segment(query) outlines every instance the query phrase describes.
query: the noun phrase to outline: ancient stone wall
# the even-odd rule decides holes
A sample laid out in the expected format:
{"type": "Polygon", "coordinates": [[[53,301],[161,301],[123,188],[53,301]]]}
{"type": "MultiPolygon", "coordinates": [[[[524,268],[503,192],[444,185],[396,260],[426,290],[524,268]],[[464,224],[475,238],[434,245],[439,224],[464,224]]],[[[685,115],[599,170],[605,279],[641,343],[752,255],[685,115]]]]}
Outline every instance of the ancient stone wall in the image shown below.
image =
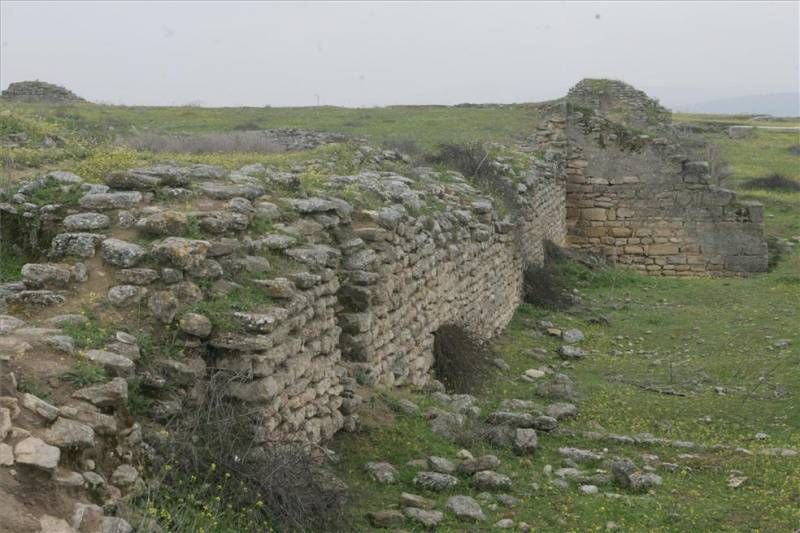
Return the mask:
{"type": "Polygon", "coordinates": [[[494,185],[507,189],[500,196],[506,199],[477,198],[462,207],[428,216],[416,217],[404,215],[389,208],[373,214],[377,225],[357,225],[353,232],[367,244],[366,250],[345,251],[344,264],[363,264],[367,252],[370,259],[368,271],[347,272],[340,294],[343,356],[363,381],[385,385],[422,384],[428,379],[433,361],[434,332],[443,324],[460,323],[486,338],[493,337],[507,325],[521,300],[523,268],[526,263],[541,264],[544,259],[544,242],[548,240],[561,245],[565,237],[565,191],[561,170],[563,136],[545,128],[542,143],[545,158],[532,160],[532,167],[521,179],[494,185]],[[509,210],[509,215],[501,216],[501,210],[509,210]]]}
{"type": "MultiPolygon", "coordinates": [[[[664,123],[655,129],[635,130],[582,105],[593,100],[589,95],[590,84],[583,84],[577,104],[567,98],[568,161],[566,169],[568,242],[572,247],[602,255],[614,262],[654,275],[685,276],[709,274],[731,274],[765,271],[767,266],[767,246],[763,234],[763,209],[759,203],[737,201],[734,192],[709,184],[709,168],[707,162],[692,160],[664,123]]],[[[654,109],[655,103],[648,104],[646,95],[631,88],[616,109],[624,115],[623,105],[631,106],[628,115],[644,120],[654,115],[642,114],[642,110],[654,109]]],[[[604,89],[624,85],[607,81],[604,89]]]]}
{"type": "MultiPolygon", "coordinates": [[[[0,293],[9,311],[34,310],[46,321],[90,292],[101,295],[97,312],[118,324],[147,322],[160,340],[163,331],[176,331],[173,339],[182,359],[156,356],[140,369],[136,362],[139,352],[113,344],[92,352],[92,361],[115,375],[136,376],[151,399],[154,419],[165,420],[203,398],[212,376],[222,374],[228,395],[243,402],[264,440],[295,440],[320,442],[353,421],[357,382],[386,386],[426,382],[433,362],[433,334],[441,325],[457,322],[487,338],[505,328],[521,299],[523,266],[528,262],[542,263],[545,239],[564,244],[565,196],[563,177],[563,132],[541,129],[541,154],[531,154],[524,173],[497,177],[498,183],[471,183],[458,173],[417,167],[413,179],[390,171],[372,170],[314,180],[314,194],[303,190],[298,176],[253,165],[231,172],[206,165],[159,165],[110,174],[103,184],[90,184],[67,172],[54,172],[17,190],[8,203],[0,204],[3,229],[12,233],[30,220],[47,221],[48,235],[39,232],[38,246],[47,245],[46,261],[25,266],[22,282],[0,286],[0,293]],[[78,193],[76,205],[36,206],[28,197],[45,188],[78,193]],[[492,195],[502,187],[502,199],[492,195]]],[[[363,147],[355,155],[371,162],[389,156],[400,162],[399,154],[377,154],[363,147]]]]}

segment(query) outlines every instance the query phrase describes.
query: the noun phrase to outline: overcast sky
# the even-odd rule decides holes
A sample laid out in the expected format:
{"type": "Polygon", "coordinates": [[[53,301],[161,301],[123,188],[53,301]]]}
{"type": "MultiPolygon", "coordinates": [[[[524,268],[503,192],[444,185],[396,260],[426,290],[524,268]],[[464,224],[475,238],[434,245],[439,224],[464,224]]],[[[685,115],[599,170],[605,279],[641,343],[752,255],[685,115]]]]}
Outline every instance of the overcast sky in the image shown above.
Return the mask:
{"type": "Polygon", "coordinates": [[[62,84],[89,100],[115,103],[161,105],[175,104],[295,106],[321,104],[353,106],[435,103],[536,101],[558,97],[583,77],[620,78],[661,97],[669,105],[730,96],[798,91],[800,53],[799,2],[517,2],[308,2],[304,3],[232,2],[28,2],[0,1],[0,86],[19,80],[36,79],[62,84]]]}

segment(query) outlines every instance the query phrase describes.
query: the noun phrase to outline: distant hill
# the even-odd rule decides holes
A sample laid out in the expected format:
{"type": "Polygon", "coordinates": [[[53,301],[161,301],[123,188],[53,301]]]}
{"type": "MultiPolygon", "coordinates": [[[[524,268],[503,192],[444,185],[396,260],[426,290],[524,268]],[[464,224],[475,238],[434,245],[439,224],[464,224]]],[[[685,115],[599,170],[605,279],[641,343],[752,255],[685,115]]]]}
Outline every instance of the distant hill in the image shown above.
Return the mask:
{"type": "Polygon", "coordinates": [[[779,117],[795,117],[800,116],[800,93],[778,93],[772,94],[743,96],[710,100],[698,103],[673,106],[675,111],[695,113],[730,114],[767,114],[779,117]]]}

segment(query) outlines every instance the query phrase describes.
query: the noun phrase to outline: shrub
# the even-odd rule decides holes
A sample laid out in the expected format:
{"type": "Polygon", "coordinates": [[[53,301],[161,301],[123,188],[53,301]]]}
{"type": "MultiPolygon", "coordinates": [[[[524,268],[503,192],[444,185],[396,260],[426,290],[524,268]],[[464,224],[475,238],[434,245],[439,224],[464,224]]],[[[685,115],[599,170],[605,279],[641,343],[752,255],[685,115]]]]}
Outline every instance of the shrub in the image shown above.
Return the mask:
{"type": "Polygon", "coordinates": [[[435,153],[428,156],[428,161],[433,164],[442,165],[448,168],[457,170],[467,177],[494,178],[496,171],[491,164],[489,152],[480,141],[462,144],[446,143],[440,145],[435,153]]]}
{"type": "Polygon", "coordinates": [[[166,531],[195,531],[210,524],[213,531],[267,531],[272,527],[281,531],[301,530],[322,531],[340,530],[342,526],[342,509],[346,499],[346,490],[340,482],[318,466],[306,445],[256,438],[253,428],[260,422],[258,411],[232,400],[225,395],[229,385],[242,377],[232,373],[216,372],[209,381],[205,400],[174,417],[167,425],[170,438],[160,443],[162,462],[151,465],[160,475],[152,485],[157,488],[139,503],[153,518],[158,518],[166,531]]]}
{"type": "Polygon", "coordinates": [[[437,379],[441,381],[449,392],[462,393],[474,393],[480,390],[492,368],[492,353],[486,341],[475,334],[462,325],[454,324],[447,324],[440,327],[434,334],[434,372],[437,379]]]}
{"type": "Polygon", "coordinates": [[[555,264],[547,262],[541,266],[530,264],[525,267],[524,274],[523,299],[527,303],[551,310],[562,310],[569,307],[572,301],[565,285],[564,277],[555,264]]]}
{"type": "Polygon", "coordinates": [[[778,191],[785,192],[795,192],[800,191],[800,182],[777,173],[766,177],[753,179],[746,182],[743,186],[747,189],[757,189],[778,191]]]}
{"type": "Polygon", "coordinates": [[[570,260],[560,248],[553,243],[547,242],[545,246],[545,256],[542,266],[530,264],[526,266],[523,275],[523,300],[527,303],[551,310],[561,310],[571,306],[572,300],[568,287],[568,281],[569,271],[574,270],[570,260]]]}
{"type": "Polygon", "coordinates": [[[415,161],[423,161],[429,155],[417,141],[413,139],[390,139],[383,142],[382,145],[387,149],[394,150],[402,154],[408,155],[415,161]]]}

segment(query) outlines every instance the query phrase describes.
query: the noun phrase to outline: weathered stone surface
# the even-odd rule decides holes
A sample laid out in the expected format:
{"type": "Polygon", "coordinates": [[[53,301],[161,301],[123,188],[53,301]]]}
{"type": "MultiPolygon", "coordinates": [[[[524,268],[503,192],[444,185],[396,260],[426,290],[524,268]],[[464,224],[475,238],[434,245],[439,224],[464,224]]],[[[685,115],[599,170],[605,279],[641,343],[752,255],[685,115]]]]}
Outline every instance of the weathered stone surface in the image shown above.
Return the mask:
{"type": "Polygon", "coordinates": [[[199,185],[198,190],[203,194],[211,198],[221,200],[228,200],[238,197],[242,197],[253,200],[265,194],[266,190],[262,186],[247,184],[238,184],[218,182],[206,182],[199,185]]]}
{"type": "Polygon", "coordinates": [[[72,232],[81,232],[108,228],[111,224],[110,217],[104,214],[93,212],[86,212],[67,216],[62,220],[66,230],[72,232]]]}
{"type": "Polygon", "coordinates": [[[537,394],[546,398],[573,401],[577,399],[577,391],[574,383],[571,378],[564,374],[556,374],[551,378],[539,384],[536,390],[537,394]]]}
{"type": "Polygon", "coordinates": [[[64,233],[56,235],[51,242],[49,257],[56,259],[66,257],[90,258],[94,257],[97,245],[106,238],[104,235],[82,232],[64,233]]]}
{"type": "Polygon", "coordinates": [[[108,302],[117,307],[122,307],[135,306],[145,298],[149,291],[143,287],[131,285],[121,285],[110,288],[107,295],[108,302]]]}
{"type": "Polygon", "coordinates": [[[12,306],[41,307],[39,308],[62,305],[66,300],[64,296],[48,290],[24,290],[6,296],[6,303],[12,306]]]}
{"type": "Polygon", "coordinates": [[[487,419],[487,423],[494,425],[508,425],[517,428],[534,427],[535,423],[535,416],[529,413],[522,413],[506,411],[496,411],[491,413],[487,419]]]}
{"type": "Polygon", "coordinates": [[[314,245],[287,249],[285,252],[288,256],[310,266],[318,268],[329,267],[335,267],[338,263],[341,253],[338,249],[325,245],[314,245]]]}
{"type": "Polygon", "coordinates": [[[561,455],[577,463],[600,461],[603,457],[604,454],[578,448],[568,447],[560,447],[558,450],[561,455]]]}
{"type": "Polygon", "coordinates": [[[12,420],[11,412],[8,408],[4,407],[0,407],[0,442],[2,442],[11,430],[12,426],[12,420]]]}
{"type": "Polygon", "coordinates": [[[182,235],[186,232],[188,225],[188,219],[185,213],[176,211],[165,211],[152,214],[141,219],[136,223],[136,227],[145,234],[157,236],[177,236],[182,235]]]}
{"type": "Polygon", "coordinates": [[[566,343],[570,344],[574,344],[584,340],[584,335],[582,331],[578,329],[569,329],[562,332],[562,338],[566,343]]]}
{"type": "Polygon", "coordinates": [[[25,325],[25,322],[13,316],[7,315],[0,315],[0,335],[5,335],[25,325]]]}
{"type": "Polygon", "coordinates": [[[58,447],[52,446],[37,438],[33,437],[28,437],[17,443],[14,449],[15,462],[19,464],[32,466],[52,473],[56,468],[60,459],[60,451],[58,447]]]}
{"type": "Polygon", "coordinates": [[[425,510],[412,507],[406,507],[404,511],[405,516],[411,520],[427,528],[435,528],[443,519],[443,512],[432,510],[425,510]]]}
{"type": "Polygon", "coordinates": [[[205,315],[194,313],[187,313],[182,316],[179,322],[179,327],[184,333],[201,338],[206,338],[211,334],[212,328],[212,323],[205,315]]]}
{"type": "Polygon", "coordinates": [[[442,457],[430,456],[427,460],[428,467],[433,471],[436,472],[448,474],[454,473],[456,469],[456,465],[449,460],[442,457]]]}
{"type": "Polygon", "coordinates": [[[414,507],[422,509],[433,509],[436,505],[435,501],[418,495],[402,492],[400,495],[400,505],[407,507],[414,507]]]}
{"type": "Polygon", "coordinates": [[[446,506],[447,509],[460,519],[470,521],[484,521],[486,517],[477,501],[468,496],[460,495],[450,497],[447,501],[446,506]]]}
{"type": "Polygon", "coordinates": [[[60,411],[63,416],[88,425],[98,434],[103,435],[115,435],[117,431],[117,422],[114,416],[104,414],[92,406],[83,402],[76,402],[76,405],[61,406],[60,411]]]}
{"type": "Polygon", "coordinates": [[[458,479],[451,475],[435,472],[424,471],[417,473],[413,480],[416,485],[425,489],[435,491],[442,491],[458,484],[458,479]]]}
{"type": "Polygon", "coordinates": [[[172,266],[182,269],[186,269],[199,267],[206,259],[207,253],[210,247],[209,241],[187,239],[176,237],[169,237],[153,246],[152,251],[153,256],[159,260],[172,266]]]}
{"type": "Polygon", "coordinates": [[[485,455],[475,458],[464,460],[458,467],[458,472],[464,474],[470,475],[482,470],[492,470],[500,466],[500,461],[495,455],[485,455]]]}
{"type": "Polygon", "coordinates": [[[367,513],[367,519],[373,527],[380,528],[396,528],[401,526],[405,520],[404,514],[396,510],[385,510],[383,511],[376,511],[367,513]]]}
{"type": "Polygon", "coordinates": [[[632,461],[625,458],[616,460],[612,463],[611,468],[614,477],[618,483],[625,487],[638,492],[644,492],[662,483],[661,477],[653,473],[647,473],[640,471],[632,461]]]}
{"type": "Polygon", "coordinates": [[[122,464],[115,469],[111,477],[111,483],[116,486],[124,488],[133,485],[139,477],[138,471],[132,466],[128,464],[122,464]]]}
{"type": "Polygon", "coordinates": [[[490,470],[484,470],[475,473],[472,478],[472,484],[479,490],[494,491],[509,490],[512,485],[511,479],[507,476],[490,470]]]}
{"type": "Polygon", "coordinates": [[[128,393],[128,388],[126,380],[118,377],[104,384],[97,385],[80,389],[73,394],[74,398],[88,401],[90,403],[99,407],[124,407],[127,405],[128,393]]]}
{"type": "Polygon", "coordinates": [[[90,193],[82,197],[79,202],[80,206],[87,209],[129,209],[142,201],[142,194],[137,191],[124,191],[122,192],[96,193],[90,193]]]}
{"type": "Polygon", "coordinates": [[[398,474],[397,470],[390,463],[384,462],[370,462],[365,465],[366,470],[375,481],[384,484],[394,483],[398,474]]]}
{"type": "Polygon", "coordinates": [[[535,430],[528,428],[517,428],[515,432],[515,437],[513,445],[516,453],[526,455],[535,452],[538,447],[538,438],[535,430]]]}
{"type": "Polygon", "coordinates": [[[573,403],[557,402],[547,406],[546,413],[557,420],[572,418],[576,417],[578,413],[577,407],[573,403]]]}
{"type": "Polygon", "coordinates": [[[72,420],[60,416],[56,421],[44,434],[44,438],[47,443],[60,448],[83,448],[95,446],[95,434],[93,429],[88,425],[72,420]]]}
{"type": "Polygon", "coordinates": [[[14,456],[12,447],[10,445],[0,442],[0,466],[13,466],[14,462],[14,456]]]}
{"type": "Polygon", "coordinates": [[[122,269],[115,272],[115,278],[124,285],[137,285],[141,286],[151,284],[159,279],[159,273],[153,269],[145,268],[129,268],[125,269],[122,269]]]}
{"type": "Polygon", "coordinates": [[[570,345],[564,345],[559,348],[558,352],[562,359],[571,360],[578,360],[583,358],[586,356],[586,352],[582,349],[576,346],[570,345]]]}
{"type": "Polygon", "coordinates": [[[110,264],[118,267],[127,268],[133,267],[143,259],[146,254],[146,250],[142,247],[138,245],[113,238],[110,238],[103,241],[101,245],[101,254],[104,260],[110,264]]]}
{"type": "Polygon", "coordinates": [[[133,527],[123,518],[110,516],[105,516],[102,521],[102,533],[130,533],[133,531],[133,527]]]}
{"type": "Polygon", "coordinates": [[[134,369],[134,362],[125,356],[107,351],[101,350],[87,350],[85,354],[86,359],[93,363],[103,367],[112,375],[124,376],[132,373],[134,369]]]}
{"type": "Polygon", "coordinates": [[[20,404],[24,407],[34,412],[43,418],[49,421],[53,421],[59,416],[59,410],[58,408],[30,393],[23,393],[20,399],[20,404]]]}
{"type": "Polygon", "coordinates": [[[26,287],[33,289],[63,289],[69,286],[71,278],[71,272],[67,265],[27,263],[21,268],[22,280],[26,287]]]}
{"type": "Polygon", "coordinates": [[[171,324],[177,313],[179,306],[178,298],[171,291],[157,291],[150,296],[147,304],[150,311],[157,320],[164,324],[171,324]]]}
{"type": "Polygon", "coordinates": [[[48,515],[44,515],[39,519],[40,529],[41,533],[76,533],[66,520],[48,515]]]}

